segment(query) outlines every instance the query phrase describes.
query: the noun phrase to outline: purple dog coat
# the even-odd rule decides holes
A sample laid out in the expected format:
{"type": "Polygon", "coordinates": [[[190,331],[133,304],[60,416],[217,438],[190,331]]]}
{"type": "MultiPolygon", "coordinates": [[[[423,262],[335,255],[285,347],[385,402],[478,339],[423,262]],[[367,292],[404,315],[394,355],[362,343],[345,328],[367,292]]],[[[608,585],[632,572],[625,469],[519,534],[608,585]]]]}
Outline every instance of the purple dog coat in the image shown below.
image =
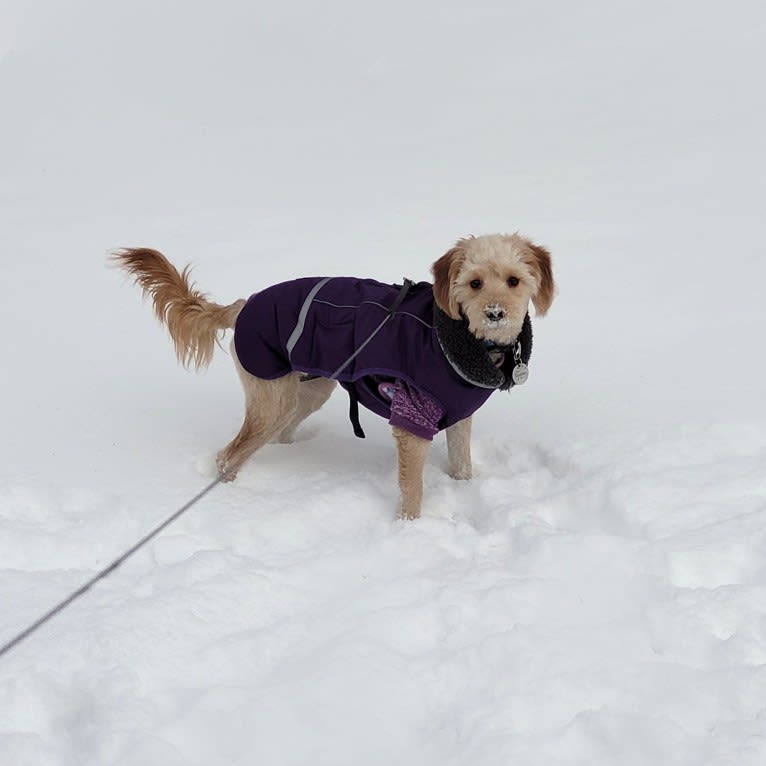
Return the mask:
{"type": "Polygon", "coordinates": [[[412,285],[395,312],[384,322],[401,291],[401,286],[383,284],[371,279],[310,277],[277,284],[251,296],[237,318],[234,339],[237,357],[246,371],[262,379],[276,379],[294,371],[325,378],[335,377],[345,389],[365,407],[418,436],[431,439],[434,431],[446,428],[473,414],[499,386],[470,383],[445,355],[434,323],[434,300],[432,286],[425,282],[412,285]],[[433,429],[400,411],[392,411],[392,385],[407,389],[410,401],[427,408],[433,404],[438,420],[433,429]]]}

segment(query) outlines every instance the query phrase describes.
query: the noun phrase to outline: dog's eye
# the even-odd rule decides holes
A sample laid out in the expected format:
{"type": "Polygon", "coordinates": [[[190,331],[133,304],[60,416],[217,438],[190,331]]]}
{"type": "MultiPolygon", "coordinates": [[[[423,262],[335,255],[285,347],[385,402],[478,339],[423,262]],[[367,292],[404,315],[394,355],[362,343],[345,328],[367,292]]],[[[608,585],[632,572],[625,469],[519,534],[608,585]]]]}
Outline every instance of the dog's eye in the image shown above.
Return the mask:
{"type": "Polygon", "coordinates": [[[508,278],[507,283],[510,287],[514,287],[518,286],[520,280],[516,277],[512,276],[508,278]]]}
{"type": "Polygon", "coordinates": [[[480,279],[472,279],[470,283],[470,287],[474,289],[480,289],[482,285],[482,283],[480,279]]]}

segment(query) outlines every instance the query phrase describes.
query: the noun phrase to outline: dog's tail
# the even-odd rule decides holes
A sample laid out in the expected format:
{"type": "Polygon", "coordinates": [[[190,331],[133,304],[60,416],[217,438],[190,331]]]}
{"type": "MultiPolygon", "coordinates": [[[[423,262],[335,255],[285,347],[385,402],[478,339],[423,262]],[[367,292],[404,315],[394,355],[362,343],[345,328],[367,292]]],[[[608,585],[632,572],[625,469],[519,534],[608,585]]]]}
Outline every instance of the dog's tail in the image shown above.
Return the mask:
{"type": "Polygon", "coordinates": [[[113,252],[112,257],[116,263],[133,277],[146,296],[151,296],[155,312],[159,320],[166,325],[173,341],[178,359],[185,367],[194,366],[197,370],[210,364],[220,333],[229,328],[233,328],[236,318],[246,301],[241,299],[228,306],[223,306],[207,300],[205,295],[195,289],[189,278],[191,266],[186,266],[181,273],[158,251],[146,248],[133,248],[113,252]]]}

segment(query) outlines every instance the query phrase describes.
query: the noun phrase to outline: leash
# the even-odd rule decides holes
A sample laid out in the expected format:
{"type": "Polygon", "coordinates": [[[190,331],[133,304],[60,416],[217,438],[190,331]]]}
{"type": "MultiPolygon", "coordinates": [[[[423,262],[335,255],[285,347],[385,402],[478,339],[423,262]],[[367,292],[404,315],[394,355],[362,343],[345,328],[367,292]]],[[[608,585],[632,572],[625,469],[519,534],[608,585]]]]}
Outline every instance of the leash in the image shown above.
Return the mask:
{"type": "MultiPolygon", "coordinates": [[[[116,559],[8,642],[0,647],[0,658],[24,641],[75,601],[86,593],[101,580],[107,577],[118,568],[128,559],[203,498],[225,478],[226,474],[221,474],[195,496],[116,559]]],[[[410,280],[405,278],[394,302],[386,311],[385,317],[369,336],[343,363],[329,378],[334,380],[372,340],[382,328],[396,313],[413,284],[410,280]]],[[[358,398],[355,391],[350,396],[350,418],[354,427],[355,435],[364,439],[364,432],[359,424],[358,407],[358,398]]],[[[325,283],[321,282],[315,289],[314,294],[325,283]]],[[[305,381],[319,376],[306,376],[305,381]]],[[[301,327],[301,321],[305,321],[305,311],[304,316],[297,327],[301,327]]],[[[310,300],[304,306],[307,312],[310,300]]]]}
{"type": "Polygon", "coordinates": [[[148,533],[118,558],[99,572],[89,580],[0,648],[0,658],[33,634],[46,623],[91,589],[94,585],[112,573],[129,558],[204,497],[225,478],[225,474],[221,474],[195,496],[164,521],[148,533]]]}

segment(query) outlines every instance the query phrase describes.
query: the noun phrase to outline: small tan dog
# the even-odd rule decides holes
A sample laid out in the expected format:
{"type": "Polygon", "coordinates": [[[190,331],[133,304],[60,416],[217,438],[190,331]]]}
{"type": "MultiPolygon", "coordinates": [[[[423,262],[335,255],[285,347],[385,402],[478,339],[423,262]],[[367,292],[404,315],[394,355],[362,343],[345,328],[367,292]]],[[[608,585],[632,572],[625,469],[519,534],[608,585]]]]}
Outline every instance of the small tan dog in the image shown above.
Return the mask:
{"type": "Polygon", "coordinates": [[[245,393],[245,420],[237,436],[218,453],[217,465],[223,480],[232,480],[245,460],[268,441],[290,442],[297,426],[325,403],[339,381],[351,396],[351,417],[357,436],[364,436],[358,421],[358,403],[389,419],[398,448],[400,517],[411,519],[420,516],[424,467],[432,437],[446,429],[450,475],[458,480],[471,478],[470,434],[472,413],[497,389],[506,390],[525,381],[532,342],[529,303],[543,316],[553,301],[555,289],[549,252],[518,235],[497,234],[463,239],[433,264],[434,283],[386,285],[374,281],[347,277],[305,278],[275,285],[224,307],[211,302],[190,283],[188,266],[181,273],[158,251],[142,248],[121,250],[112,256],[152,299],[157,316],[168,327],[179,361],[200,368],[210,364],[217,338],[227,329],[235,328],[232,353],[245,393]]]}

